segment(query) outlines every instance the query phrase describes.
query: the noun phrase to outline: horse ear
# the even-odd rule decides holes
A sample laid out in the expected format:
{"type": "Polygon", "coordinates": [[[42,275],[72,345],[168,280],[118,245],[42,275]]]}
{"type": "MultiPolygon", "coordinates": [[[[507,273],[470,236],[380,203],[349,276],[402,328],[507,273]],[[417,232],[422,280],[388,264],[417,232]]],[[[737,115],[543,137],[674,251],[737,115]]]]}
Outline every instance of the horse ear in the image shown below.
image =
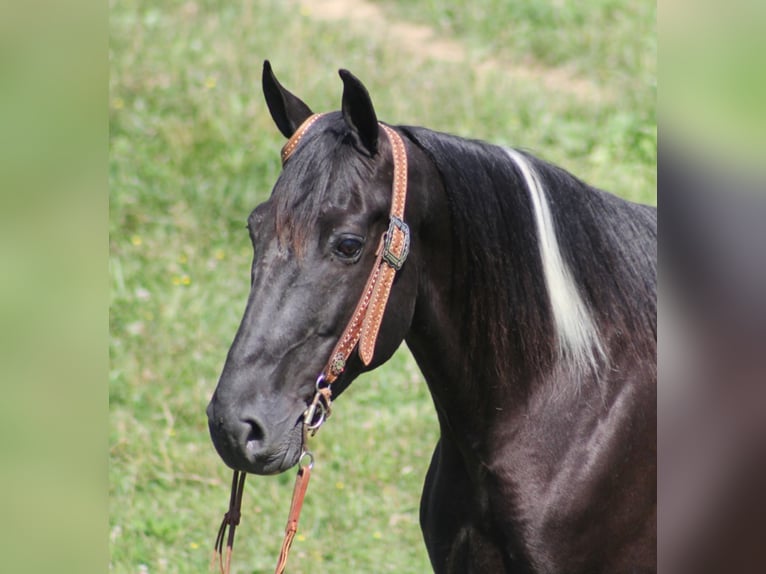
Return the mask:
{"type": "Polygon", "coordinates": [[[346,123],[359,137],[365,147],[371,155],[375,155],[378,145],[379,129],[376,114],[368,92],[360,80],[347,70],[341,69],[339,74],[344,84],[344,89],[342,99],[342,113],[346,123]]]}
{"type": "Polygon", "coordinates": [[[313,112],[303,101],[283,87],[278,81],[274,75],[269,61],[265,59],[262,74],[262,86],[266,102],[275,123],[283,135],[289,139],[297,129],[313,112]]]}

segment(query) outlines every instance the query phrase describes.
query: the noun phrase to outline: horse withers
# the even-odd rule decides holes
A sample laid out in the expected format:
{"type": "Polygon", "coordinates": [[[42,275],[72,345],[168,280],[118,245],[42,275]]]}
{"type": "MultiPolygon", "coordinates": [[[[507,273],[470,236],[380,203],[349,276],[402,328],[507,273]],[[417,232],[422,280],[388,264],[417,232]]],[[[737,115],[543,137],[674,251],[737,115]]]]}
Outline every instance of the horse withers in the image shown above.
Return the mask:
{"type": "Polygon", "coordinates": [[[394,174],[394,141],[401,140],[406,158],[406,199],[401,220],[407,231],[408,252],[381,307],[379,330],[373,338],[365,358],[350,349],[332,380],[331,395],[336,399],[360,373],[383,364],[405,340],[432,394],[441,431],[426,478],[420,509],[421,526],[433,569],[436,573],[497,572],[593,573],[650,572],[656,569],[656,208],[635,204],[585,184],[572,175],[525,152],[411,126],[390,126],[379,123],[367,90],[357,78],[343,69],[342,111],[318,115],[278,82],[266,61],[262,86],[272,118],[291,146],[269,200],[256,207],[247,220],[254,251],[248,304],[207,411],[212,441],[223,460],[233,469],[254,474],[275,474],[296,466],[305,448],[305,412],[317,395],[317,375],[325,372],[355,316],[381,260],[382,238],[392,234],[394,174]]]}

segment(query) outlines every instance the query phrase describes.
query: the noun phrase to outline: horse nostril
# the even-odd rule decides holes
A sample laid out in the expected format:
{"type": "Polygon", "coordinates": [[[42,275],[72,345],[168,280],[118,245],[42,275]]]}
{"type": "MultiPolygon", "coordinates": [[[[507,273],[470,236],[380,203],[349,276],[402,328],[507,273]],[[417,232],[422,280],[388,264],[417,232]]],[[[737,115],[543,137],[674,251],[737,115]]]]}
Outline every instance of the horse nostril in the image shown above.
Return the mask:
{"type": "Polygon", "coordinates": [[[263,444],[265,436],[265,433],[261,424],[256,419],[248,419],[243,422],[250,427],[246,439],[246,448],[252,452],[259,451],[263,444]]]}

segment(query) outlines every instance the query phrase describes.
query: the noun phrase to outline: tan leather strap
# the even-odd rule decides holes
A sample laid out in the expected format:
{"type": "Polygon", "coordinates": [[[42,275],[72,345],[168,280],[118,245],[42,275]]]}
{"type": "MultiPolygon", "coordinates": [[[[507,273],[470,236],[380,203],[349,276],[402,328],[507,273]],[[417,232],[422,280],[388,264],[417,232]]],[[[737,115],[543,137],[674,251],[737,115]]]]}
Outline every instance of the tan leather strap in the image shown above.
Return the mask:
{"type": "Polygon", "coordinates": [[[403,221],[407,189],[407,159],[405,146],[401,138],[393,129],[381,124],[381,126],[388,136],[392,146],[394,161],[394,179],[390,217],[390,224],[379,250],[378,257],[383,259],[383,264],[375,263],[379,270],[367,313],[363,323],[359,346],[360,357],[365,365],[369,365],[372,360],[377,338],[396,272],[400,269],[409,252],[409,229],[403,221]]]}
{"type": "MultiPolygon", "coordinates": [[[[385,309],[395,275],[406,257],[409,247],[409,231],[403,220],[407,189],[407,162],[406,151],[403,141],[397,132],[384,124],[380,124],[392,147],[394,167],[394,178],[389,229],[383,237],[378,248],[376,260],[361,297],[347,326],[330,355],[328,362],[323,370],[324,381],[329,385],[342,373],[349,357],[358,343],[360,356],[365,365],[369,365],[373,357],[375,345],[385,309]]],[[[323,114],[314,114],[303,122],[283,147],[281,154],[283,165],[294,152],[305,134],[323,114]]]]}
{"type": "Polygon", "coordinates": [[[285,569],[290,548],[297,530],[299,518],[308,484],[310,478],[312,465],[310,464],[306,466],[301,466],[297,474],[292,500],[284,537],[277,565],[275,570],[275,574],[283,574],[285,569]]]}
{"type": "Polygon", "coordinates": [[[348,359],[358,342],[360,357],[365,365],[369,365],[372,359],[378,334],[396,271],[400,269],[409,251],[409,230],[403,220],[407,189],[407,158],[404,143],[398,133],[388,126],[379,124],[391,143],[394,165],[394,177],[389,227],[380,241],[375,262],[360,299],[348,324],[331,354],[327,364],[323,370],[324,379],[329,386],[344,370],[348,359]]]}
{"type": "Polygon", "coordinates": [[[321,113],[310,115],[301,125],[300,125],[283,147],[281,151],[281,159],[283,166],[295,150],[300,142],[303,136],[314,123],[325,114],[321,113]]]}

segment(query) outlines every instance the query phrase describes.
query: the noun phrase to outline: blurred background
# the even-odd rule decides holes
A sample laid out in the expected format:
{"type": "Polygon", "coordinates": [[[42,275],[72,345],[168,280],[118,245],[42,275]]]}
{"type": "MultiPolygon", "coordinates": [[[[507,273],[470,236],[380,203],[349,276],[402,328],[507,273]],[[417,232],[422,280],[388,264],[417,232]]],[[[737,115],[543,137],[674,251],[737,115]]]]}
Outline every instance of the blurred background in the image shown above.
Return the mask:
{"type": "Polygon", "coordinates": [[[662,573],[766,572],[766,311],[766,113],[766,67],[762,26],[766,19],[765,3],[739,0],[723,5],[674,0],[660,4],[660,105],[661,128],[658,182],[662,198],[660,202],[659,409],[659,560],[662,573]]]}
{"type": "MultiPolygon", "coordinates": [[[[227,501],[228,472],[210,445],[203,413],[245,304],[250,253],[244,222],[251,208],[266,197],[279,170],[278,151],[283,142],[262,101],[259,82],[262,60],[269,57],[281,81],[319,111],[339,108],[338,67],[347,67],[367,84],[382,121],[419,125],[525,148],[596,185],[638,202],[657,203],[658,173],[661,201],[660,402],[660,560],[662,572],[762,572],[766,484],[764,265],[764,108],[764,3],[734,0],[723,6],[686,0],[569,2],[417,1],[110,2],[78,2],[40,2],[4,7],[0,27],[0,368],[3,395],[0,401],[0,550],[5,568],[28,572],[206,572],[215,528],[227,501]],[[657,171],[657,28],[660,36],[660,159],[657,171]]],[[[417,520],[420,488],[436,434],[430,398],[405,348],[387,366],[355,382],[313,445],[319,459],[290,564],[292,572],[428,572],[417,520]]],[[[289,503],[292,475],[249,480],[235,558],[236,572],[271,572],[289,503]]]]}

